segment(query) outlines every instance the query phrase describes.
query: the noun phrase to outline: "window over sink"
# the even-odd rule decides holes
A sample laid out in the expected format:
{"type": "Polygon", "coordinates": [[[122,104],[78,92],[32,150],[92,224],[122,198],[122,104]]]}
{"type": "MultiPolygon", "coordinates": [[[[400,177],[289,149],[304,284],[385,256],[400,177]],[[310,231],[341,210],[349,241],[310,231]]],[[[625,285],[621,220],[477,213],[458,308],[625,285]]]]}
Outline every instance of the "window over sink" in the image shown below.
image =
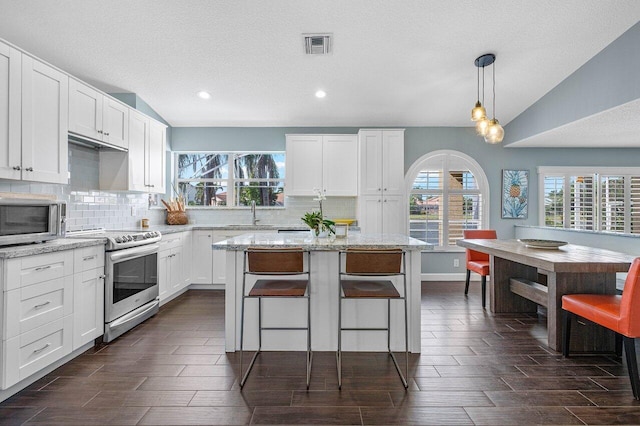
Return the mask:
{"type": "Polygon", "coordinates": [[[253,200],[259,206],[284,206],[285,156],[285,152],[218,152],[184,153],[177,152],[175,156],[174,182],[177,190],[184,194],[188,206],[220,207],[249,206],[253,200]]]}

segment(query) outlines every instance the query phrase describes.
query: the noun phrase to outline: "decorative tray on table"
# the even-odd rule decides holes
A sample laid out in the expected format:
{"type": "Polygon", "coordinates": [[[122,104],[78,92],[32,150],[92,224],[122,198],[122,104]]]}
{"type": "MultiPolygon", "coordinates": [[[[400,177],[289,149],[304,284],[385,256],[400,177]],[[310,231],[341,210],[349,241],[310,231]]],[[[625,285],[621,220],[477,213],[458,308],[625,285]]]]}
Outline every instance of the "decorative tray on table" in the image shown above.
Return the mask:
{"type": "Polygon", "coordinates": [[[568,242],[562,241],[551,240],[533,239],[519,239],[518,241],[522,243],[527,247],[531,248],[548,249],[557,249],[560,247],[568,244],[568,242]]]}

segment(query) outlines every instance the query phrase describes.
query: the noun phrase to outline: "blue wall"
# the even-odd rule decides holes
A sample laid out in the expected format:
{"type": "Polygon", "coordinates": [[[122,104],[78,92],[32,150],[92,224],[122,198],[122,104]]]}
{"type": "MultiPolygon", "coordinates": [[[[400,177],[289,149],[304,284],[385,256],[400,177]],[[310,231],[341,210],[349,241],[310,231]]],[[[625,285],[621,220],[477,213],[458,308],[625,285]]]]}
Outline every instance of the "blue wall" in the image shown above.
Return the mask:
{"type": "MultiPolygon", "coordinates": [[[[552,149],[530,148],[509,148],[503,145],[490,145],[475,135],[474,128],[412,127],[405,130],[405,172],[422,156],[432,151],[444,149],[460,151],[472,157],[480,164],[488,178],[490,189],[490,225],[497,229],[501,238],[514,238],[514,224],[538,225],[537,181],[536,166],[637,166],[640,155],[640,149],[552,149]],[[524,220],[502,219],[500,214],[501,174],[502,169],[524,169],[530,171],[530,202],[528,219],[524,220]]],[[[175,127],[173,131],[173,151],[263,150],[285,150],[285,135],[289,133],[319,133],[356,134],[359,128],[307,128],[303,127],[289,128],[185,128],[175,127]]]]}

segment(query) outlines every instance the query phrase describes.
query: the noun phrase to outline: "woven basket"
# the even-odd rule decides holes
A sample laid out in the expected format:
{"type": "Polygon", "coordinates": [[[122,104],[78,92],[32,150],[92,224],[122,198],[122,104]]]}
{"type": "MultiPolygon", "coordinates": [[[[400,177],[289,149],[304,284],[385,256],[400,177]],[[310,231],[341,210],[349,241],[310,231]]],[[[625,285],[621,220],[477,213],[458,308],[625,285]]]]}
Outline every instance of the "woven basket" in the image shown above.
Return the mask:
{"type": "Polygon", "coordinates": [[[166,222],[169,225],[184,225],[188,223],[188,218],[185,211],[167,211],[166,222]]]}

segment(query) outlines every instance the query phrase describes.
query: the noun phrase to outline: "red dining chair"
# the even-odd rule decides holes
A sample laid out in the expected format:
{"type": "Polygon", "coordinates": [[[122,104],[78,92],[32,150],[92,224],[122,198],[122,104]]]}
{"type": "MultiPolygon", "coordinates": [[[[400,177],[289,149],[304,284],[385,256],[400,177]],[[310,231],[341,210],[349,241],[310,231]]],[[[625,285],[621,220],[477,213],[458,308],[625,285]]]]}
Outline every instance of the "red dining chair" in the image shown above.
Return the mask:
{"type": "MultiPolygon", "coordinates": [[[[470,273],[472,271],[481,275],[482,308],[485,308],[486,304],[486,278],[490,273],[489,258],[488,254],[475,251],[470,249],[466,249],[466,271],[465,294],[467,296],[470,282],[470,273]]],[[[479,230],[464,230],[463,235],[464,239],[497,239],[497,234],[495,230],[487,229],[483,229],[479,230]]]]}
{"type": "MultiPolygon", "coordinates": [[[[571,320],[573,316],[579,316],[616,332],[617,343],[621,335],[625,351],[629,376],[633,393],[635,399],[640,399],[640,381],[635,348],[635,338],[640,337],[640,257],[634,260],[629,270],[625,283],[622,295],[594,294],[571,294],[562,296],[563,322],[562,336],[563,344],[563,357],[569,357],[570,332],[571,320]]],[[[618,343],[615,350],[620,354],[618,343]]]]}

